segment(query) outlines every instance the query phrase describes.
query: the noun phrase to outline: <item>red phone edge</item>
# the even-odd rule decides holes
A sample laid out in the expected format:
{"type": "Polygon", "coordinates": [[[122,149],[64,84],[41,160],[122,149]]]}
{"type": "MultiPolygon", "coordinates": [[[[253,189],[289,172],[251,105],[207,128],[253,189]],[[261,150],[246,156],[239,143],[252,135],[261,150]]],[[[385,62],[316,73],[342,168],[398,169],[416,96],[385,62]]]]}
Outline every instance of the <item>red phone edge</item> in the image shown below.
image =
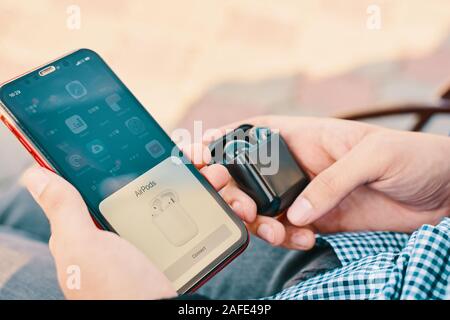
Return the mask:
{"type": "MultiPolygon", "coordinates": [[[[14,125],[9,122],[3,114],[0,114],[0,119],[4,124],[29,153],[35,160],[39,165],[51,171],[56,173],[47,160],[40,155],[29,141],[27,137],[23,135],[20,131],[16,129],[14,125]]],[[[213,269],[207,274],[193,287],[186,291],[186,293],[193,293],[196,291],[229,264],[243,252],[247,247],[249,243],[250,239],[249,233],[247,228],[245,227],[247,234],[247,239],[245,243],[236,251],[220,264],[213,269]]],[[[98,229],[104,230],[104,229],[91,212],[90,214],[91,218],[98,229]]]]}
{"type": "MultiPolygon", "coordinates": [[[[15,128],[1,112],[0,114],[0,119],[22,145],[41,167],[43,167],[55,173],[57,173],[48,162],[45,158],[43,158],[30,142],[27,137],[23,135],[20,131],[15,128]]],[[[198,283],[185,292],[188,293],[192,293],[196,291],[225,267],[241,254],[248,246],[250,239],[249,233],[247,228],[245,225],[245,229],[247,233],[247,241],[236,251],[202,278],[198,283]]],[[[0,82],[0,87],[33,71],[41,68],[71,53],[69,52],[51,61],[32,69],[1,83],[0,82]]],[[[105,230],[97,220],[94,215],[90,213],[91,218],[96,226],[101,230],[105,230]]],[[[72,52],[78,51],[77,50],[73,50],[72,52]]]]}

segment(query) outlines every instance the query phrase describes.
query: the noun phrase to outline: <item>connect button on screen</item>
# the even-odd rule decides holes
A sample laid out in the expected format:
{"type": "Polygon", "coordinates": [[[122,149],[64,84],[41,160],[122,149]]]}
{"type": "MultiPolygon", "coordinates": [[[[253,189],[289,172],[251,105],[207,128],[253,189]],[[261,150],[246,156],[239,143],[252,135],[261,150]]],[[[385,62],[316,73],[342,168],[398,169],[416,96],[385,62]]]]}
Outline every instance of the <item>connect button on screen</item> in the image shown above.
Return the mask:
{"type": "Polygon", "coordinates": [[[226,225],[222,225],[214,231],[202,241],[165,270],[164,273],[168,278],[169,280],[174,281],[176,280],[184,273],[194,265],[209,254],[213,250],[226,240],[231,236],[231,232],[226,225]]]}

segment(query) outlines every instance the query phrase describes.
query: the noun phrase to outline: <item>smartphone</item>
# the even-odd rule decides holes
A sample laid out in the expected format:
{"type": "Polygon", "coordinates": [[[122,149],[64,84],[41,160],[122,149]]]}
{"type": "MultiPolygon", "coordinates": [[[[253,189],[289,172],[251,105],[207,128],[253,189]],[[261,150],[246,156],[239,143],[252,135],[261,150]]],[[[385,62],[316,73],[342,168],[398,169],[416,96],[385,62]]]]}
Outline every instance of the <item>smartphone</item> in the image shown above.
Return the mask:
{"type": "Polygon", "coordinates": [[[3,121],[40,165],[56,172],[74,185],[81,194],[98,226],[106,230],[115,232],[141,250],[168,278],[180,294],[193,291],[245,249],[248,242],[248,234],[245,226],[208,182],[176,146],[165,132],[98,54],[88,49],[80,49],[51,62],[6,83],[0,87],[1,115],[3,121]]]}

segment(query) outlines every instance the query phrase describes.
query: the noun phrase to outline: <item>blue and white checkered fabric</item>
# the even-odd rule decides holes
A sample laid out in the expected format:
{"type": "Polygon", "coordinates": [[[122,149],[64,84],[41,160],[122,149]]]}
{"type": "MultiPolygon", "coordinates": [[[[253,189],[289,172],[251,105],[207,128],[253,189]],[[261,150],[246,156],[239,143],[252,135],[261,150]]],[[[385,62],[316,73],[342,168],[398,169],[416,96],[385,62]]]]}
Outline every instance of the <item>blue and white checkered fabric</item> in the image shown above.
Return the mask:
{"type": "Polygon", "coordinates": [[[450,218],[444,218],[438,226],[425,225],[410,235],[400,233],[382,232],[346,233],[331,235],[323,235],[318,238],[318,245],[328,242],[333,248],[343,266],[304,281],[273,296],[268,299],[450,299],[450,218]]]}

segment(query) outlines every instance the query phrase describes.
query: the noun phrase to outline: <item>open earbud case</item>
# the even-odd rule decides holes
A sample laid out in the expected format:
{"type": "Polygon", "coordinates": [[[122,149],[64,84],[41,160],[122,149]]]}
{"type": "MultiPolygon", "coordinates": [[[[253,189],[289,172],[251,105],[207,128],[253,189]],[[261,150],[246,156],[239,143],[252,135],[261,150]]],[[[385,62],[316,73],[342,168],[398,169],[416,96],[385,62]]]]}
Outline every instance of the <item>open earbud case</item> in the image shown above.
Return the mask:
{"type": "Polygon", "coordinates": [[[267,128],[253,127],[252,125],[244,124],[209,145],[212,156],[212,163],[220,163],[226,167],[240,188],[254,200],[257,206],[258,214],[268,216],[275,216],[287,209],[301,192],[309,184],[309,179],[294,158],[287,145],[279,133],[273,132],[267,128]]]}

